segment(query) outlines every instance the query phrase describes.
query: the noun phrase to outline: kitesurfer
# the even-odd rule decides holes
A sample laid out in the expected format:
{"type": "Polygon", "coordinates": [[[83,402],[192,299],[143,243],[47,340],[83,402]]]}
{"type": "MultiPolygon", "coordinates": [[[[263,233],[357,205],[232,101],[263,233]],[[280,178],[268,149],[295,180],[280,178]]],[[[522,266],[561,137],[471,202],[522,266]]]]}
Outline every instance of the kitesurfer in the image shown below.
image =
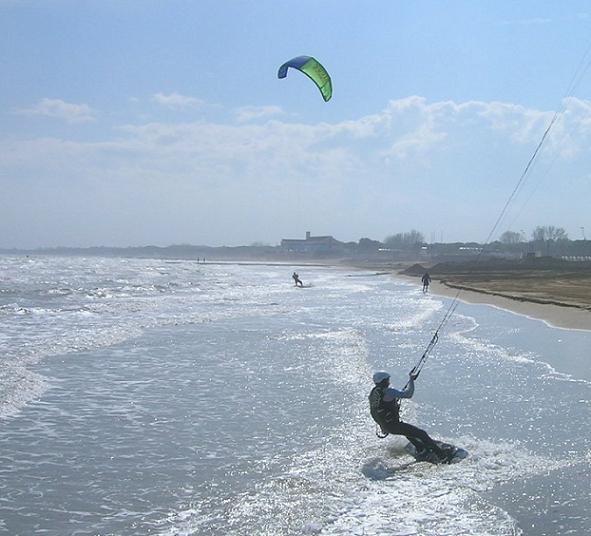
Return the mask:
{"type": "Polygon", "coordinates": [[[417,453],[424,453],[425,450],[434,452],[441,461],[448,461],[445,453],[424,430],[404,422],[400,420],[400,399],[405,398],[410,399],[414,393],[414,381],[418,375],[410,372],[408,385],[401,391],[390,387],[390,374],[386,372],[377,372],[373,375],[374,387],[369,396],[370,411],[373,419],[377,422],[384,434],[403,435],[415,446],[417,453]]]}
{"type": "Polygon", "coordinates": [[[431,281],[431,278],[428,272],[424,272],[426,273],[423,275],[421,280],[423,284],[423,291],[424,293],[428,292],[428,288],[431,281]]]}
{"type": "Polygon", "coordinates": [[[295,285],[296,286],[304,287],[303,286],[303,284],[299,277],[299,275],[294,271],[292,278],[294,279],[295,285]]]}

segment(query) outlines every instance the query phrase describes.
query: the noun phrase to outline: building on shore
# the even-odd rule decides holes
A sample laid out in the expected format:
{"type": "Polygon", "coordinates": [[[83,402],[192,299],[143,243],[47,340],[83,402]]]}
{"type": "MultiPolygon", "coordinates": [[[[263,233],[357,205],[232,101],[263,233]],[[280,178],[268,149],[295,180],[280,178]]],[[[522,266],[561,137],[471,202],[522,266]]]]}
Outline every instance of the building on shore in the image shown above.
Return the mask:
{"type": "Polygon", "coordinates": [[[307,231],[305,239],[281,239],[281,248],[288,252],[298,253],[319,254],[330,254],[342,250],[344,243],[337,240],[331,236],[311,236],[311,232],[307,231]]]}

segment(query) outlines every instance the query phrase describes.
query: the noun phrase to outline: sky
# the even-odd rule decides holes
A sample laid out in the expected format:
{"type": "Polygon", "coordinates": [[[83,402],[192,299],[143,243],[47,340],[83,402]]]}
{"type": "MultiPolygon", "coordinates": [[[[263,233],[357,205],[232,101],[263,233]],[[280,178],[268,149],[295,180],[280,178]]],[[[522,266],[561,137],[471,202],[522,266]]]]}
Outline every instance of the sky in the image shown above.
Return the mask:
{"type": "Polygon", "coordinates": [[[508,229],[528,237],[539,224],[563,227],[572,240],[591,234],[591,7],[587,1],[463,1],[237,0],[86,0],[0,0],[0,248],[170,245],[175,244],[220,245],[278,244],[282,238],[303,238],[306,231],[343,240],[378,239],[416,228],[428,242],[485,241],[554,115],[559,114],[535,162],[492,239],[508,229]],[[316,57],[332,76],[333,98],[326,104],[310,79],[295,70],[279,81],[277,68],[299,54],[316,57]]]}

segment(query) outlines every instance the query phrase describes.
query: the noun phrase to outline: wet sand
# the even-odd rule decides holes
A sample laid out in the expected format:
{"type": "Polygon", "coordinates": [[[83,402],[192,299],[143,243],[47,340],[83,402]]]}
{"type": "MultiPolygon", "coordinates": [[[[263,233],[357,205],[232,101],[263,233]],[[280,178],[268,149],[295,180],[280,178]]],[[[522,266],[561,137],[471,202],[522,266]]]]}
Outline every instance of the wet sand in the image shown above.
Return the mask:
{"type": "MultiPolygon", "coordinates": [[[[532,318],[541,320],[552,326],[567,329],[591,330],[591,310],[583,303],[577,304],[567,300],[563,302],[557,299],[550,299],[544,300],[552,303],[541,303],[544,298],[533,298],[535,301],[517,292],[511,294],[508,290],[504,292],[498,290],[467,288],[459,282],[446,284],[432,279],[428,292],[452,298],[456,297],[465,303],[486,304],[532,318]]],[[[397,277],[416,284],[418,289],[422,287],[420,278],[397,273],[397,277]]],[[[511,285],[509,281],[505,281],[504,287],[510,289],[511,285]]]]}

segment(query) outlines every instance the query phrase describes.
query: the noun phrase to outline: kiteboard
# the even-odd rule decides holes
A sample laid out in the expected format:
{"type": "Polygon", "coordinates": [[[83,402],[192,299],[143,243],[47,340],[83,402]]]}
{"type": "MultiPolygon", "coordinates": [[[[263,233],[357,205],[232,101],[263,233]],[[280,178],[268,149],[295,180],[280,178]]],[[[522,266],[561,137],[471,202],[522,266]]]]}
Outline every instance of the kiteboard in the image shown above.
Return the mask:
{"type": "Polygon", "coordinates": [[[439,457],[431,450],[423,450],[419,452],[413,444],[409,442],[405,447],[406,452],[418,461],[423,461],[435,464],[450,463],[456,463],[466,458],[470,454],[466,450],[448,443],[435,440],[435,442],[445,454],[444,460],[439,457]]]}

